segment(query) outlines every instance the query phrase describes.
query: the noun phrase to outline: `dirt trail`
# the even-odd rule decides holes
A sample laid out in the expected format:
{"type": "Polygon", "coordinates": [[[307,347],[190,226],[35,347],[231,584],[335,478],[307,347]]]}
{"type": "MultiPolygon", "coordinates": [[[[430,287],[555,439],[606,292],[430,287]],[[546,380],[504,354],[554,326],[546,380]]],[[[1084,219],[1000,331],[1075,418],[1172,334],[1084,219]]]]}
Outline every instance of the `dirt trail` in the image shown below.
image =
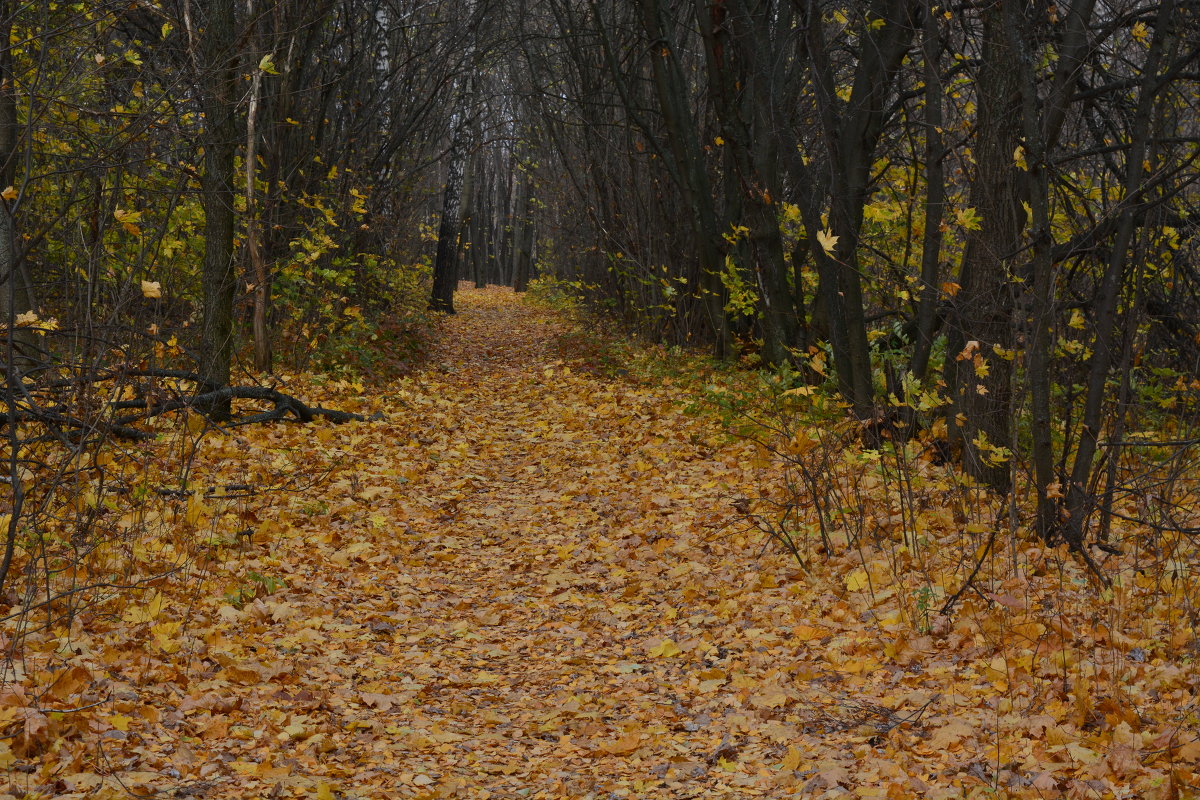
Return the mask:
{"type": "Polygon", "coordinates": [[[673,622],[693,612],[683,599],[688,574],[693,550],[725,517],[723,490],[715,483],[703,431],[666,401],[666,392],[608,383],[561,365],[552,346],[558,323],[515,302],[507,293],[495,291],[462,296],[460,314],[447,322],[437,361],[445,375],[440,390],[414,396],[412,412],[434,423],[416,433],[416,461],[438,454],[419,478],[397,488],[394,495],[408,530],[387,546],[394,572],[363,576],[362,586],[396,586],[380,609],[398,625],[386,655],[395,664],[396,680],[374,688],[396,696],[396,704],[378,722],[399,731],[400,743],[383,736],[385,756],[397,760],[396,787],[427,785],[430,794],[445,796],[578,797],[605,795],[665,776],[672,758],[683,760],[693,792],[703,789],[709,756],[719,748],[722,733],[689,709],[683,658],[647,655],[665,639],[679,639],[694,660],[723,661],[724,653],[695,637],[707,626],[695,624],[683,638],[673,622]],[[661,576],[677,568],[674,585],[661,576]]]}
{"type": "MultiPolygon", "coordinates": [[[[187,722],[200,741],[228,749],[222,757],[190,745],[194,778],[211,782],[206,793],[244,796],[273,789],[351,797],[496,797],[737,796],[766,777],[737,768],[737,759],[779,744],[751,742],[720,720],[714,691],[729,680],[735,652],[753,645],[728,629],[737,604],[745,563],[721,564],[708,541],[729,515],[730,481],[742,480],[734,452],[719,452],[717,429],[682,414],[669,388],[607,382],[559,362],[553,342],[564,326],[554,315],[525,306],[504,290],[460,294],[460,313],[445,322],[431,371],[363,402],[384,412],[388,422],[320,430],[324,457],[337,465],[333,480],[280,508],[281,535],[244,569],[279,576],[287,587],[236,610],[226,604],[217,615],[241,630],[207,648],[216,693],[237,696],[237,708],[225,714],[206,708],[187,722]]],[[[312,432],[282,431],[275,447],[300,446],[312,432]]]]}

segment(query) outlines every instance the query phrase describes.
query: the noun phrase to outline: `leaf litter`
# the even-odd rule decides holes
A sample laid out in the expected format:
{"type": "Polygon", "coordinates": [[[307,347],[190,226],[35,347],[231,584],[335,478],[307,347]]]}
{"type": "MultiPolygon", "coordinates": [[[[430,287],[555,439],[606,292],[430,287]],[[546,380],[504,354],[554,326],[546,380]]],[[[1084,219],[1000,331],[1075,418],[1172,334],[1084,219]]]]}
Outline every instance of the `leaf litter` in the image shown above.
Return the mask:
{"type": "MultiPolygon", "coordinates": [[[[461,313],[444,322],[432,368],[378,387],[307,377],[349,409],[382,416],[379,422],[243,428],[207,447],[195,471],[212,485],[242,485],[268,474],[307,475],[290,490],[219,505],[188,500],[184,521],[222,543],[188,565],[187,576],[114,598],[64,629],[29,632],[0,694],[0,765],[8,776],[0,797],[616,798],[621,797],[1194,797],[1199,756],[1195,623],[1175,610],[1131,613],[1153,587],[1133,581],[1117,587],[1106,608],[1124,607],[1119,626],[1095,605],[1095,591],[1069,559],[990,586],[993,597],[967,596],[954,616],[915,626],[901,610],[905,586],[878,553],[832,553],[805,569],[729,523],[740,516],[730,502],[771,483],[751,443],[729,440],[713,416],[686,414],[688,386],[669,377],[610,379],[562,356],[553,343],[572,323],[496,288],[461,293],[461,313]]],[[[1194,600],[1194,577],[1175,575],[1174,597],[1194,600]]]]}

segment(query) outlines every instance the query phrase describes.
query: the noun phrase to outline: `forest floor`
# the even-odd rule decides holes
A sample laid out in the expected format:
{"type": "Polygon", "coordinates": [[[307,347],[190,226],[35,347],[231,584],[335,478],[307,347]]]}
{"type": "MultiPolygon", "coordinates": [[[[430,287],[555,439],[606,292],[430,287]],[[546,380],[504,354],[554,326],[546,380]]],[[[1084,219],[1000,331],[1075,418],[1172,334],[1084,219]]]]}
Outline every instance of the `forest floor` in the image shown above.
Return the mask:
{"type": "MultiPolygon", "coordinates": [[[[0,797],[624,798],[819,797],[1196,797],[1198,677],[1193,662],[1154,648],[1179,620],[1123,633],[1049,603],[1036,585],[1021,594],[993,581],[974,611],[919,631],[899,616],[869,553],[846,551],[804,569],[736,524],[735,497],[755,494],[770,477],[750,444],[729,439],[714,415],[684,413],[684,390],[668,377],[606,376],[564,357],[556,344],[572,323],[500,289],[460,292],[460,313],[443,322],[430,366],[415,376],[373,388],[342,381],[310,386],[304,396],[332,406],[382,415],[371,423],[253,426],[210,441],[194,469],[215,485],[260,482],[266,473],[294,476],[286,491],[189,505],[186,521],[226,542],[188,575],[139,593],[122,609],[31,640],[25,683],[0,698],[0,722],[18,724],[0,797]],[[253,534],[234,536],[247,519],[253,534]]],[[[1080,609],[1099,605],[1081,570],[1065,557],[1044,573],[1071,588],[1080,609]]]]}

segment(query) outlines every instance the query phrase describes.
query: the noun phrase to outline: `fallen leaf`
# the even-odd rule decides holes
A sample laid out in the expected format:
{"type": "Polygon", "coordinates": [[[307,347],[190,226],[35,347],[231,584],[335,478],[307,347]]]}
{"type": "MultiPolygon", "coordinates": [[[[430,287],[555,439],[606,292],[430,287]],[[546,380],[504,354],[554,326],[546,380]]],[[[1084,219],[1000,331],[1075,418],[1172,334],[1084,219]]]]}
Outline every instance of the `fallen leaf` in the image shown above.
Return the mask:
{"type": "Polygon", "coordinates": [[[633,752],[639,748],[641,744],[641,738],[639,734],[635,733],[628,733],[618,739],[613,741],[604,741],[599,744],[599,748],[605,752],[612,755],[627,755],[633,752]]]}
{"type": "Polygon", "coordinates": [[[866,588],[869,584],[869,578],[866,570],[860,568],[855,570],[845,577],[844,582],[847,589],[852,592],[859,591],[866,588]]]}
{"type": "Polygon", "coordinates": [[[950,749],[957,745],[965,738],[973,735],[975,730],[973,726],[963,720],[955,718],[950,720],[935,731],[927,741],[927,745],[935,751],[950,749]]]}
{"type": "Polygon", "coordinates": [[[671,657],[680,654],[682,651],[672,639],[664,639],[660,644],[652,648],[648,651],[648,655],[655,658],[662,658],[671,657]]]}

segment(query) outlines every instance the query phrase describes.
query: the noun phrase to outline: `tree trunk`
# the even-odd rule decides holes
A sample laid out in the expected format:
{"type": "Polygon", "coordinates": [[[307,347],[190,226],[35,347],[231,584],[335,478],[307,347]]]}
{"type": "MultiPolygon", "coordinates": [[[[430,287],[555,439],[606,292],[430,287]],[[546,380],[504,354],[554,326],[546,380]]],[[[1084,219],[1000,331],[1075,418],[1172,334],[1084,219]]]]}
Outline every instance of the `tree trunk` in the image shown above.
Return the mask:
{"type": "Polygon", "coordinates": [[[512,222],[513,230],[512,265],[511,272],[513,289],[519,292],[525,291],[530,277],[531,270],[533,222],[530,215],[531,206],[532,182],[531,165],[521,164],[518,168],[519,174],[516,178],[516,199],[514,204],[512,222]]]}
{"type": "MultiPolygon", "coordinates": [[[[664,122],[676,180],[689,206],[689,220],[695,237],[701,277],[700,291],[713,336],[714,356],[726,359],[732,352],[732,343],[725,311],[725,290],[720,277],[724,269],[723,228],[718,222],[709,176],[688,103],[688,83],[674,49],[673,41],[668,37],[663,0],[638,0],[644,29],[651,43],[651,60],[655,91],[664,122]]],[[[614,76],[619,73],[614,65],[614,76]]]]}
{"type": "Polygon", "coordinates": [[[501,204],[496,217],[495,250],[489,279],[495,283],[503,285],[512,259],[513,244],[515,233],[514,226],[515,222],[514,195],[518,190],[519,174],[519,157],[513,152],[508,155],[505,165],[497,164],[497,170],[503,170],[504,177],[500,197],[501,204]]]}
{"type": "Polygon", "coordinates": [[[917,333],[908,372],[923,382],[927,371],[937,324],[942,237],[942,224],[945,208],[945,172],[943,162],[946,152],[941,132],[943,125],[943,90],[940,65],[942,44],[935,2],[927,0],[923,13],[922,48],[925,95],[924,121],[926,198],[919,294],[916,325],[917,333]]]}
{"type": "Polygon", "coordinates": [[[711,6],[707,0],[696,0],[695,12],[705,46],[710,92],[723,133],[726,152],[728,194],[738,196],[739,216],[730,222],[748,227],[746,254],[751,264],[745,265],[759,288],[764,362],[775,366],[791,361],[791,351],[798,343],[798,327],[776,204],[782,193],[779,170],[778,137],[774,134],[773,55],[772,29],[777,11],[773,3],[756,0],[736,0],[711,6]]]}
{"type": "MultiPolygon", "coordinates": [[[[205,392],[229,385],[234,344],[233,309],[236,287],[236,275],[234,261],[235,198],[234,175],[238,127],[235,114],[238,97],[235,0],[212,0],[198,7],[203,21],[200,33],[202,60],[199,78],[201,103],[205,117],[202,138],[204,149],[204,172],[202,178],[202,204],[205,216],[205,252],[202,270],[203,307],[201,328],[200,373],[206,384],[200,390],[205,392]]],[[[230,417],[230,399],[222,399],[206,410],[218,421],[230,417]]]]}
{"type": "Polygon", "coordinates": [[[460,234],[457,253],[459,278],[472,278],[477,287],[479,282],[478,263],[476,257],[479,243],[476,237],[475,222],[479,209],[479,196],[481,188],[477,183],[479,178],[480,160],[477,154],[465,158],[463,185],[461,192],[459,223],[460,234]]]}
{"type": "MultiPolygon", "coordinates": [[[[24,270],[19,268],[19,257],[13,213],[14,201],[0,198],[0,322],[13,332],[12,339],[18,353],[32,343],[32,338],[14,328],[14,315],[35,309],[35,297],[24,270]]],[[[12,0],[0,0],[0,56],[0,191],[14,184],[18,159],[17,149],[20,132],[17,114],[16,84],[14,79],[12,50],[9,44],[15,4],[12,0]]]]}
{"type": "Polygon", "coordinates": [[[969,474],[991,488],[1006,492],[1010,485],[1011,465],[998,448],[1011,446],[1012,359],[1013,337],[1013,289],[1007,260],[1014,252],[1025,224],[1025,213],[1021,204],[1025,173],[1015,165],[1014,152],[1021,143],[1020,64],[1007,38],[1006,19],[999,5],[983,11],[983,52],[978,78],[975,171],[970,184],[970,202],[983,219],[979,229],[968,231],[958,293],[954,297],[946,365],[947,379],[954,401],[947,422],[962,440],[964,465],[969,474]]]}
{"type": "Polygon", "coordinates": [[[453,301],[458,278],[457,271],[457,255],[460,224],[459,218],[470,127],[465,105],[455,120],[450,149],[447,155],[448,164],[446,182],[443,194],[442,210],[434,266],[433,290],[429,306],[430,310],[451,314],[455,313],[453,301]]]}
{"type": "Polygon", "coordinates": [[[469,236],[471,247],[471,269],[475,287],[484,288],[487,284],[487,271],[490,258],[489,224],[492,210],[490,201],[492,188],[486,157],[477,158],[478,182],[472,203],[473,208],[469,236]]]}
{"type": "Polygon", "coordinates": [[[246,149],[244,159],[245,174],[246,238],[245,246],[249,262],[247,271],[251,278],[250,282],[253,286],[253,310],[252,327],[254,347],[254,365],[256,372],[271,372],[273,358],[268,320],[270,296],[270,276],[264,257],[256,198],[258,143],[258,112],[260,107],[263,70],[255,67],[252,79],[247,115],[246,149]]]}
{"type": "Polygon", "coordinates": [[[886,109],[898,71],[911,45],[917,5],[909,0],[873,0],[867,17],[883,20],[885,24],[863,34],[850,96],[844,103],[837,96],[835,70],[824,38],[822,8],[814,1],[793,0],[805,8],[804,26],[821,134],[831,171],[829,225],[838,240],[832,255],[824,252],[817,239],[819,219],[814,209],[802,206],[820,281],[818,291],[828,317],[830,341],[841,392],[861,419],[874,415],[874,389],[858,252],[859,239],[875,154],[884,129],[886,109]]]}

